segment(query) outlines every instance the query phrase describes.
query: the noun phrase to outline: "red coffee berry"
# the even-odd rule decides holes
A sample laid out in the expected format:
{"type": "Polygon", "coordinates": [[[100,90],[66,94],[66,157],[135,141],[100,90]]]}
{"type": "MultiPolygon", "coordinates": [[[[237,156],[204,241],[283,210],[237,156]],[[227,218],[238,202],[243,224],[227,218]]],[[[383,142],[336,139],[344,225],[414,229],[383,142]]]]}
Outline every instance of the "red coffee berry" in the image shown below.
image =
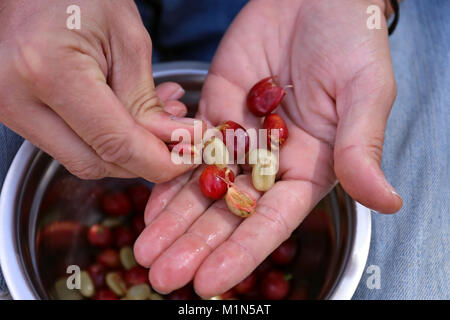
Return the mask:
{"type": "Polygon", "coordinates": [[[124,279],[125,281],[129,287],[136,285],[145,283],[149,283],[148,274],[149,270],[141,266],[136,266],[132,268],[126,271],[125,270],[124,279]]]}
{"type": "Polygon", "coordinates": [[[240,294],[244,294],[250,292],[255,286],[257,281],[257,277],[255,272],[252,272],[249,276],[236,285],[234,288],[235,291],[240,294]]]}
{"type": "Polygon", "coordinates": [[[134,231],[127,227],[123,226],[119,226],[115,228],[114,228],[113,232],[114,232],[115,243],[116,247],[121,248],[125,246],[132,246],[134,243],[137,237],[137,235],[134,231]]]}
{"type": "Polygon", "coordinates": [[[175,152],[178,151],[178,155],[182,158],[185,154],[189,154],[191,156],[191,160],[195,153],[195,147],[194,145],[190,145],[184,144],[180,142],[169,142],[171,143],[167,143],[167,146],[170,152],[172,152],[175,148],[175,152]]]}
{"type": "Polygon", "coordinates": [[[105,280],[106,272],[107,270],[103,264],[99,263],[94,263],[87,268],[87,272],[88,272],[96,288],[100,288],[104,286],[105,286],[105,280]]]}
{"type": "Polygon", "coordinates": [[[90,244],[96,247],[103,248],[109,247],[112,243],[112,239],[113,239],[111,230],[107,227],[99,224],[95,224],[90,227],[88,233],[88,240],[90,244]]]}
{"type": "Polygon", "coordinates": [[[245,156],[249,150],[249,137],[245,129],[239,124],[233,121],[229,120],[219,126],[218,128],[222,135],[223,141],[225,145],[230,144],[232,148],[234,155],[234,159],[236,162],[239,160],[244,163],[245,161],[245,156]],[[226,130],[233,130],[233,137],[234,137],[233,141],[227,141],[227,137],[226,130]]]}
{"type": "Polygon", "coordinates": [[[265,116],[272,112],[280,103],[285,95],[284,89],[276,85],[274,81],[274,77],[268,77],[261,80],[252,87],[247,96],[247,105],[250,111],[255,115],[259,117],[265,116]]]}
{"type": "Polygon", "coordinates": [[[273,113],[266,116],[263,125],[263,129],[267,129],[267,148],[270,149],[274,146],[278,146],[280,147],[285,143],[288,138],[289,134],[287,127],[282,117],[275,113],[273,113]],[[278,138],[274,137],[276,136],[272,134],[272,129],[278,129],[278,138]]]}
{"type": "Polygon", "coordinates": [[[141,184],[137,184],[132,186],[127,189],[127,193],[130,199],[132,204],[135,211],[139,213],[143,213],[147,204],[151,192],[150,189],[145,185],[141,184]]]}
{"type": "Polygon", "coordinates": [[[121,265],[119,252],[117,250],[108,248],[110,249],[106,249],[98,254],[96,259],[98,263],[99,263],[105,266],[106,268],[111,269],[115,269],[120,267],[121,265]]]}
{"type": "Polygon", "coordinates": [[[217,200],[223,197],[226,193],[228,189],[228,183],[234,181],[234,174],[232,170],[226,167],[221,169],[215,165],[208,165],[203,171],[200,177],[199,181],[201,190],[203,194],[207,197],[217,200]]]}
{"type": "Polygon", "coordinates": [[[38,232],[36,241],[38,248],[51,251],[62,251],[70,249],[75,243],[80,246],[86,244],[86,239],[87,227],[78,222],[74,221],[57,221],[50,223],[44,227],[38,232]]]}
{"type": "Polygon", "coordinates": [[[293,261],[294,257],[296,256],[297,250],[297,244],[295,240],[296,239],[290,238],[284,242],[273,252],[272,253],[270,257],[272,261],[279,265],[284,265],[288,264],[293,261]]]}
{"type": "Polygon", "coordinates": [[[112,216],[123,216],[127,215],[131,212],[132,206],[131,202],[128,196],[122,192],[114,191],[108,193],[103,196],[102,201],[102,208],[105,213],[112,216]]]}
{"type": "Polygon", "coordinates": [[[280,300],[286,297],[289,291],[290,287],[287,277],[283,272],[276,270],[272,270],[265,275],[262,280],[261,287],[262,293],[266,299],[275,300],[280,300]]]}
{"type": "Polygon", "coordinates": [[[97,291],[92,298],[94,300],[119,300],[119,298],[115,293],[108,289],[104,288],[98,290],[97,291]]]}
{"type": "Polygon", "coordinates": [[[179,289],[175,290],[168,296],[169,300],[191,300],[195,298],[195,294],[192,287],[192,284],[189,284],[179,289]]]}
{"type": "Polygon", "coordinates": [[[236,292],[232,289],[229,290],[225,292],[220,295],[220,298],[223,300],[235,299],[236,297],[236,292]]]}
{"type": "Polygon", "coordinates": [[[131,221],[131,224],[132,228],[136,235],[138,235],[145,229],[145,225],[144,216],[143,214],[136,214],[131,221]]]}

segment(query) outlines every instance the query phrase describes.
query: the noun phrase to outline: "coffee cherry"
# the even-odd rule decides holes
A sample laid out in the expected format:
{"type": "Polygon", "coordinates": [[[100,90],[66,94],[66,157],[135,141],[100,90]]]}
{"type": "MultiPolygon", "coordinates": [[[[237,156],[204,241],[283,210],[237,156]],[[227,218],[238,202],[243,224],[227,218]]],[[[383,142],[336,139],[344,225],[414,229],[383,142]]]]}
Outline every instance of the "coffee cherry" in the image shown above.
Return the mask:
{"type": "Polygon", "coordinates": [[[104,248],[108,247],[112,244],[112,240],[113,238],[111,230],[107,227],[103,226],[104,225],[95,224],[90,227],[88,233],[88,240],[90,244],[96,247],[104,248]]]}
{"type": "Polygon", "coordinates": [[[97,262],[103,265],[109,269],[115,269],[120,267],[121,265],[119,252],[117,250],[109,248],[110,249],[106,249],[98,254],[96,258],[97,262]]]}
{"type": "Polygon", "coordinates": [[[265,116],[272,112],[280,103],[285,95],[284,89],[276,85],[274,81],[274,77],[268,77],[261,80],[252,87],[247,96],[247,105],[250,111],[255,115],[259,117],[265,116]]]}
{"type": "Polygon", "coordinates": [[[122,216],[127,215],[131,212],[132,206],[131,202],[127,195],[122,192],[114,191],[104,195],[102,201],[102,208],[105,213],[112,216],[122,216]]]}
{"type": "Polygon", "coordinates": [[[132,186],[127,189],[127,193],[130,199],[132,204],[135,211],[139,213],[143,213],[147,204],[151,192],[150,189],[145,185],[141,184],[137,184],[132,186]]]}
{"type": "Polygon", "coordinates": [[[263,294],[266,299],[275,300],[280,300],[286,297],[290,289],[290,285],[287,279],[288,277],[282,271],[272,270],[265,275],[262,280],[261,286],[261,290],[263,294]]]}
{"type": "Polygon", "coordinates": [[[148,273],[149,271],[147,269],[140,266],[136,266],[126,271],[124,277],[126,284],[131,287],[132,286],[144,283],[149,283],[148,277],[148,273]]]}
{"type": "Polygon", "coordinates": [[[285,143],[288,138],[289,134],[286,124],[281,116],[275,113],[273,113],[266,116],[263,123],[263,129],[267,129],[267,149],[276,149],[280,147],[285,143]],[[274,128],[278,130],[278,138],[273,132],[274,128]]]}
{"type": "Polygon", "coordinates": [[[119,300],[118,296],[112,291],[108,289],[104,288],[100,289],[94,294],[94,295],[92,299],[95,300],[119,300]]]}
{"type": "Polygon", "coordinates": [[[87,272],[88,272],[94,284],[94,285],[97,289],[103,287],[105,284],[106,269],[104,265],[100,263],[94,263],[87,268],[87,272]]]}
{"type": "Polygon", "coordinates": [[[250,292],[255,286],[257,281],[257,277],[255,272],[252,272],[249,276],[244,279],[234,287],[234,289],[237,293],[242,294],[244,294],[250,292]]]}
{"type": "Polygon", "coordinates": [[[286,265],[293,261],[294,257],[296,256],[297,250],[297,244],[295,240],[296,239],[290,238],[289,239],[282,243],[270,256],[271,260],[277,264],[280,265],[286,265]]]}
{"type": "Polygon", "coordinates": [[[116,247],[120,248],[126,246],[132,246],[137,238],[137,234],[131,229],[127,227],[123,226],[119,226],[113,229],[113,230],[115,241],[115,243],[116,247]]]}
{"type": "Polygon", "coordinates": [[[215,165],[208,165],[203,171],[200,177],[199,181],[201,190],[204,195],[212,199],[217,200],[221,198],[226,194],[228,187],[229,183],[234,182],[234,173],[229,168],[225,168],[221,169],[215,165]]]}
{"type": "Polygon", "coordinates": [[[233,121],[229,120],[221,124],[218,128],[222,135],[224,144],[228,147],[230,147],[233,152],[236,163],[245,163],[245,156],[249,150],[249,137],[245,129],[239,124],[233,121]],[[227,141],[227,129],[230,134],[232,130],[232,134],[233,140],[231,141],[227,141]]]}

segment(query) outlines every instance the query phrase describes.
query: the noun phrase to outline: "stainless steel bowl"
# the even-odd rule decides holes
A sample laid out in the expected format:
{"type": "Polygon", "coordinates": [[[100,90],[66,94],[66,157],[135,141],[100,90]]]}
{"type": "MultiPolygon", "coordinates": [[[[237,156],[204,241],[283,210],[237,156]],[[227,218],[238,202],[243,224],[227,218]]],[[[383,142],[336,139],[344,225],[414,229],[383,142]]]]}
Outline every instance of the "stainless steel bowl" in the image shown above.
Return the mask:
{"type": "MultiPolygon", "coordinates": [[[[69,218],[88,223],[95,220],[98,215],[89,199],[92,188],[99,184],[125,184],[130,182],[125,180],[111,179],[104,179],[100,181],[82,181],[72,176],[55,160],[25,140],[16,156],[6,177],[0,199],[0,259],[2,270],[13,299],[50,299],[49,279],[53,277],[38,258],[36,243],[37,230],[48,221],[64,220],[69,218]],[[65,211],[50,212],[43,209],[45,198],[53,187],[59,190],[58,196],[72,199],[65,211]]],[[[323,274],[318,281],[315,297],[321,299],[350,299],[356,289],[364,269],[369,249],[371,228],[370,211],[366,208],[350,199],[338,185],[322,202],[329,224],[327,259],[323,274]]],[[[196,105],[199,99],[201,87],[208,70],[208,64],[192,62],[179,62],[154,65],[155,82],[175,81],[181,84],[187,92],[183,100],[188,106],[191,114],[195,113],[196,105]]],[[[64,259],[69,260],[77,251],[77,243],[74,243],[72,251],[67,253],[64,259]]],[[[296,299],[295,290],[290,298],[296,299]]]]}

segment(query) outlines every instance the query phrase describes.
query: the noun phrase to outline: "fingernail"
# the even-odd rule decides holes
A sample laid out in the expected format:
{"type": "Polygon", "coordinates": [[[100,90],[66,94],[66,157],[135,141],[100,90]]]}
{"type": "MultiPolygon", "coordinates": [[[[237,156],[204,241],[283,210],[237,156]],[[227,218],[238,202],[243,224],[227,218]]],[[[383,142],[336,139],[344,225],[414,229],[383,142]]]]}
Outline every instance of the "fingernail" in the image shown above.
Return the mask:
{"type": "Polygon", "coordinates": [[[177,100],[184,95],[185,91],[183,88],[180,87],[169,96],[168,100],[177,100]]]}
{"type": "Polygon", "coordinates": [[[403,202],[403,200],[400,194],[398,193],[393,189],[391,189],[391,193],[398,198],[403,202]]]}
{"type": "Polygon", "coordinates": [[[172,119],[170,120],[176,121],[176,122],[188,125],[194,126],[199,120],[191,118],[185,118],[171,115],[173,116],[169,117],[172,119]]]}

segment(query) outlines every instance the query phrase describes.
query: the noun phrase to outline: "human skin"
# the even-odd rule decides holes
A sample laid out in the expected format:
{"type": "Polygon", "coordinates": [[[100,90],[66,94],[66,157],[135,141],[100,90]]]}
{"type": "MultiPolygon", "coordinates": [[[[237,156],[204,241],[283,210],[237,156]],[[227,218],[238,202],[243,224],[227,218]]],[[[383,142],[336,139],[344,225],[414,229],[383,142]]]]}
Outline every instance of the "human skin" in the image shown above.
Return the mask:
{"type": "Polygon", "coordinates": [[[236,178],[235,183],[258,199],[256,213],[244,220],[231,214],[226,207],[224,200],[214,202],[201,195],[198,180],[202,168],[185,174],[175,180],[155,187],[146,209],[145,219],[147,226],[136,242],[134,249],[137,261],[150,269],[149,277],[153,288],[165,294],[184,285],[193,279],[196,292],[203,297],[210,297],[224,292],[246,277],[280,244],[285,241],[311,210],[333,187],[338,181],[355,200],[379,212],[392,213],[401,209],[402,200],[385,178],[380,167],[385,126],[396,95],[396,89],[389,48],[386,20],[382,22],[382,30],[369,30],[366,25],[368,5],[376,4],[385,12],[385,3],[381,0],[315,0],[254,0],[244,7],[226,33],[215,56],[203,88],[198,117],[216,126],[226,120],[233,120],[248,128],[260,128],[261,122],[246,109],[245,100],[248,90],[259,80],[270,75],[276,75],[280,86],[292,85],[277,112],[286,120],[290,136],[280,153],[279,179],[271,190],[261,195],[252,188],[250,174],[245,172],[236,178]]]}
{"type": "Polygon", "coordinates": [[[165,182],[190,169],[193,165],[176,165],[170,161],[170,154],[164,142],[170,141],[171,132],[180,127],[193,134],[193,119],[183,118],[186,114],[186,107],[178,100],[183,94],[183,89],[177,83],[165,83],[155,88],[151,65],[151,40],[140,18],[138,10],[132,0],[76,0],[81,12],[81,30],[71,30],[66,27],[67,14],[66,9],[74,1],[62,0],[3,0],[0,5],[0,61],[0,121],[57,159],[72,173],[82,178],[93,179],[105,177],[141,177],[154,182],[165,182]]]}

